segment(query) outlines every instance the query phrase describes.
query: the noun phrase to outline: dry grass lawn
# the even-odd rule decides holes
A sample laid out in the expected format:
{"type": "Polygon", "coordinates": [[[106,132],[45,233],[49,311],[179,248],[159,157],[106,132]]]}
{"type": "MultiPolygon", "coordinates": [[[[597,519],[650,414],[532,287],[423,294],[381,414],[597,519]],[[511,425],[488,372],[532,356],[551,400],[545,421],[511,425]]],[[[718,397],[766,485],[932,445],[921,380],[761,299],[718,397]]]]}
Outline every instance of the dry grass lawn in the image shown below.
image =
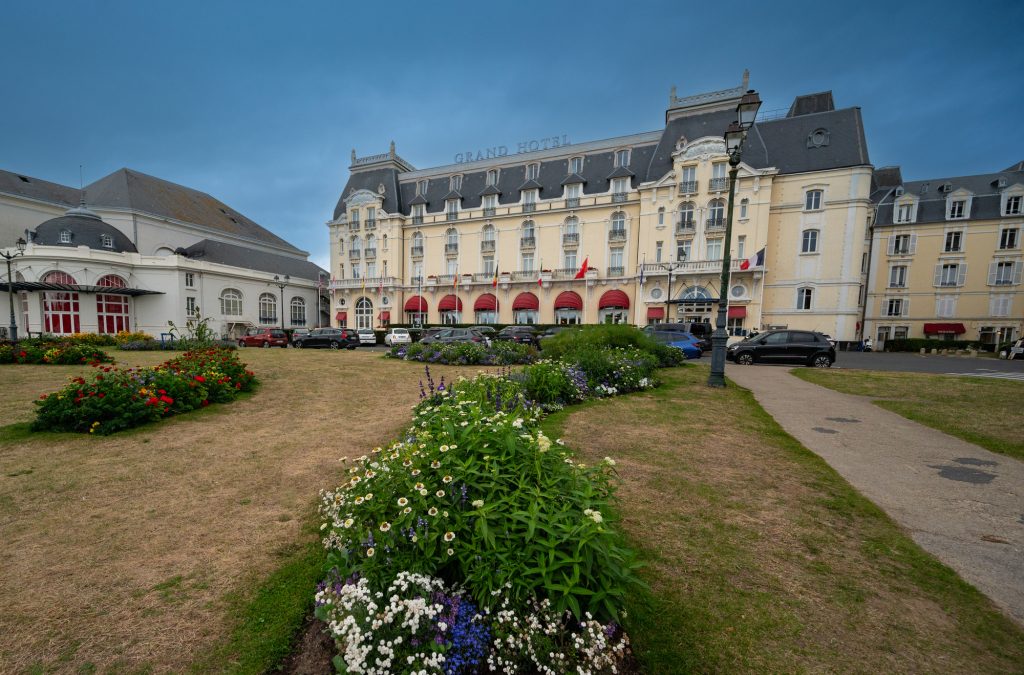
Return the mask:
{"type": "MultiPolygon", "coordinates": [[[[380,353],[253,349],[241,353],[262,382],[258,390],[247,398],[109,437],[62,434],[26,434],[23,423],[33,419],[32,400],[90,369],[70,366],[3,366],[4,383],[0,396],[0,672],[50,671],[97,672],[181,671],[227,634],[231,625],[224,597],[256,583],[274,569],[281,551],[294,549],[321,488],[335,486],[341,456],[356,456],[392,439],[407,423],[419,393],[420,365],[383,360],[380,353]]],[[[124,365],[151,365],[166,359],[164,353],[114,353],[124,365]]],[[[437,369],[451,377],[455,369],[437,369]]]]}
{"type": "Polygon", "coordinates": [[[1021,672],[1024,661],[1024,631],[1000,614],[990,602],[917,547],[893,523],[819,459],[783,432],[743,389],[709,390],[704,367],[662,371],[670,386],[652,392],[593,403],[554,416],[549,422],[574,450],[592,462],[611,455],[623,480],[620,496],[626,534],[647,564],[642,574],[652,588],[651,598],[631,608],[630,630],[646,672],[873,672],[998,673],[1021,672]]]}

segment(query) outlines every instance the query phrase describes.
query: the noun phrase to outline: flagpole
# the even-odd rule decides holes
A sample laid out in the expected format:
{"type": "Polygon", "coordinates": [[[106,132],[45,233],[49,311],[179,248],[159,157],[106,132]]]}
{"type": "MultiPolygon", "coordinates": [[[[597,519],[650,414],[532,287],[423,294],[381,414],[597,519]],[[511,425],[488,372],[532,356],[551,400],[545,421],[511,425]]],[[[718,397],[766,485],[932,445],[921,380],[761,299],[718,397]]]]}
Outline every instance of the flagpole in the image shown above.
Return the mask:
{"type": "Polygon", "coordinates": [[[640,304],[643,298],[644,274],[644,270],[646,263],[646,252],[645,252],[642,260],[639,279],[639,292],[638,297],[634,301],[634,325],[638,327],[640,326],[640,319],[639,315],[640,309],[640,304]]]}
{"type": "MultiPolygon", "coordinates": [[[[764,295],[765,273],[765,265],[761,265],[761,288],[759,308],[758,321],[756,328],[757,331],[760,332],[763,321],[764,295]]],[[[767,247],[765,247],[765,262],[767,258],[767,247]]]]}

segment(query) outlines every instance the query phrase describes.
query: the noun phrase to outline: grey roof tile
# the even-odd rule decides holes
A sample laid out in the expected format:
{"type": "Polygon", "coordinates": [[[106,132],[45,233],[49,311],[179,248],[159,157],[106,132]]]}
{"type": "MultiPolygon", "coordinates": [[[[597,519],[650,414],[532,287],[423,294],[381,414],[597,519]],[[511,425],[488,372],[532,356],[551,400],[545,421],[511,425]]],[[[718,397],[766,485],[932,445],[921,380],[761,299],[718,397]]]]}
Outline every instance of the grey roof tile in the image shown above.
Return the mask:
{"type": "Polygon", "coordinates": [[[214,240],[206,239],[178,251],[187,258],[282,275],[287,274],[293,278],[316,281],[320,276],[327,276],[327,272],[312,262],[284,255],[274,254],[214,240]]]}
{"type": "Polygon", "coordinates": [[[562,180],[561,185],[565,186],[566,185],[579,183],[584,184],[587,182],[583,177],[576,173],[573,173],[568,176],[562,180]]]}
{"type": "MultiPolygon", "coordinates": [[[[1006,187],[1024,183],[1024,170],[1017,170],[969,176],[951,177],[906,182],[901,185],[905,193],[919,197],[916,223],[946,222],[946,211],[947,193],[938,191],[940,186],[948,183],[951,187],[951,193],[963,188],[973,194],[971,211],[965,220],[984,220],[1004,217],[1000,210],[1002,205],[1002,189],[996,187],[1000,178],[1005,179],[1006,187]]],[[[897,197],[893,190],[882,197],[878,204],[874,223],[881,226],[893,225],[893,205],[897,197]]]]}
{"type": "Polygon", "coordinates": [[[119,252],[137,252],[137,248],[131,240],[118,229],[103,221],[96,214],[86,215],[88,211],[73,209],[65,215],[45,221],[35,228],[32,238],[33,242],[41,245],[70,247],[87,246],[92,249],[119,252]],[[66,230],[71,233],[71,243],[62,243],[60,239],[61,232],[66,230]],[[104,235],[111,237],[112,247],[104,247],[102,241],[104,235]]]}

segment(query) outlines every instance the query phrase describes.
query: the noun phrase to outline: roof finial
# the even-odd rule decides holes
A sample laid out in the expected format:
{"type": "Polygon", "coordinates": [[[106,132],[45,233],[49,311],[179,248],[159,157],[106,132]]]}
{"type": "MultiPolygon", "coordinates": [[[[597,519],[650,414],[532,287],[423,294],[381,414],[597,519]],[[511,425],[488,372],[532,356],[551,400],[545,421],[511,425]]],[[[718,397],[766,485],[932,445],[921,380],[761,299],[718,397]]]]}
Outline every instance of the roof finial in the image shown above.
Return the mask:
{"type": "Polygon", "coordinates": [[[672,85],[670,90],[669,105],[670,107],[674,105],[676,101],[677,95],[677,90],[676,85],[672,85]]]}
{"type": "Polygon", "coordinates": [[[354,164],[356,161],[356,152],[354,148],[352,148],[351,153],[351,162],[354,164]]]}
{"type": "Polygon", "coordinates": [[[748,90],[749,86],[749,69],[744,69],[743,73],[742,84],[741,88],[744,92],[748,90]]]}
{"type": "Polygon", "coordinates": [[[396,154],[396,149],[395,142],[391,139],[389,153],[391,158],[394,158],[396,154]]]}
{"type": "Polygon", "coordinates": [[[80,202],[79,207],[84,209],[86,204],[85,199],[84,183],[83,172],[83,168],[82,164],[79,165],[80,173],[80,202]]]}

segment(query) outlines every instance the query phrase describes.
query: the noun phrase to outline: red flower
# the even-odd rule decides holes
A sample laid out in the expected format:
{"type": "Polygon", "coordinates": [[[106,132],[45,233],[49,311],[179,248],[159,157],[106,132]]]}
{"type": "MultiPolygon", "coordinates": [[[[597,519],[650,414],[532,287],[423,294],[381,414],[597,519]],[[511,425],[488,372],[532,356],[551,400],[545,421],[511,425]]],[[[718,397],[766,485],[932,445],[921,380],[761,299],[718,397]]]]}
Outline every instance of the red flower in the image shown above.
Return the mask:
{"type": "Polygon", "coordinates": [[[101,392],[98,395],[99,398],[103,398],[105,397],[105,393],[101,392]]]}
{"type": "Polygon", "coordinates": [[[169,405],[173,404],[174,403],[174,399],[165,395],[161,395],[159,400],[169,405]]]}
{"type": "Polygon", "coordinates": [[[47,394],[43,394],[40,396],[40,400],[43,400],[47,399],[48,395],[47,394]]]}
{"type": "Polygon", "coordinates": [[[147,400],[146,405],[154,405],[158,403],[160,401],[155,397],[151,397],[147,400]]]}
{"type": "Polygon", "coordinates": [[[24,351],[20,351],[19,353],[19,357],[21,358],[25,358],[27,355],[28,354],[24,351]]]}
{"type": "Polygon", "coordinates": [[[209,401],[205,399],[201,402],[201,406],[204,407],[208,406],[209,405],[209,401]]]}
{"type": "Polygon", "coordinates": [[[159,389],[158,392],[159,394],[164,395],[167,393],[164,389],[159,389]]]}
{"type": "Polygon", "coordinates": [[[205,377],[201,375],[198,375],[194,377],[195,380],[202,383],[206,381],[205,377]]]}

